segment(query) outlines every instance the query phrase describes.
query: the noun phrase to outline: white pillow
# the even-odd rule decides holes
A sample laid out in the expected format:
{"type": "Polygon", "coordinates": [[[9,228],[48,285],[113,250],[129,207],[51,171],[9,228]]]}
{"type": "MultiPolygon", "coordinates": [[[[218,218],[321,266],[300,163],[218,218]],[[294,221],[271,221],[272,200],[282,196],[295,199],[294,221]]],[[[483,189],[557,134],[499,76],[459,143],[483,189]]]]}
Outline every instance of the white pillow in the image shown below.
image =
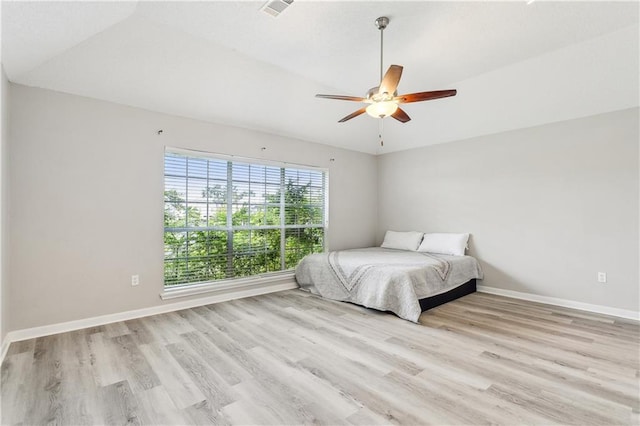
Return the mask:
{"type": "Polygon", "coordinates": [[[404,232],[390,231],[390,230],[386,232],[384,240],[381,246],[383,248],[387,248],[405,250],[416,251],[423,237],[423,233],[412,231],[404,232]]]}
{"type": "Polygon", "coordinates": [[[452,255],[460,256],[464,255],[468,240],[470,234],[466,233],[461,234],[451,233],[432,233],[428,234],[424,234],[423,240],[418,249],[419,252],[427,252],[452,255]]]}

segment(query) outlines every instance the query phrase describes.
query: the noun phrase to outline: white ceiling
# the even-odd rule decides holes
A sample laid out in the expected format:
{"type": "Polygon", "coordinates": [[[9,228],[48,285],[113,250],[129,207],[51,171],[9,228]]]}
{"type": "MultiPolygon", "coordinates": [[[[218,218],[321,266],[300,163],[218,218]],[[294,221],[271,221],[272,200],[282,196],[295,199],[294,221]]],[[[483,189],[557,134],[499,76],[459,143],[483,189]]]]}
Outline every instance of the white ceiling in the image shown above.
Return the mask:
{"type": "Polygon", "coordinates": [[[263,2],[241,1],[207,2],[2,2],[2,62],[10,81],[91,97],[176,115],[229,124],[370,153],[384,153],[638,106],[639,2],[563,2],[537,1],[485,2],[313,1],[297,0],[276,19],[260,11],[263,2]],[[405,125],[391,119],[384,119],[385,148],[381,149],[377,141],[379,120],[363,115],[340,125],[336,120],[359,108],[361,104],[314,98],[315,92],[361,96],[379,81],[379,33],[373,21],[382,14],[392,20],[385,33],[385,68],[392,63],[405,66],[399,93],[456,88],[459,96],[403,107],[413,120],[405,125]]]}

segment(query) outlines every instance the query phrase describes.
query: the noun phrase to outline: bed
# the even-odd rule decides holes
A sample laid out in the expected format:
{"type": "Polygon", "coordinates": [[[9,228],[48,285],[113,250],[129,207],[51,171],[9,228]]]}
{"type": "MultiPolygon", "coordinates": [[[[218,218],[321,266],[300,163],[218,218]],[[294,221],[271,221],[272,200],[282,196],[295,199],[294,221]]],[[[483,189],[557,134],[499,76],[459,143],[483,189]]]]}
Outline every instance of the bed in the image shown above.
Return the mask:
{"type": "Polygon", "coordinates": [[[470,256],[456,256],[378,247],[371,247],[308,255],[296,266],[295,277],[301,289],[329,299],[348,302],[383,311],[391,311],[399,317],[416,323],[423,311],[476,291],[475,280],[484,277],[478,261],[470,256]]]}

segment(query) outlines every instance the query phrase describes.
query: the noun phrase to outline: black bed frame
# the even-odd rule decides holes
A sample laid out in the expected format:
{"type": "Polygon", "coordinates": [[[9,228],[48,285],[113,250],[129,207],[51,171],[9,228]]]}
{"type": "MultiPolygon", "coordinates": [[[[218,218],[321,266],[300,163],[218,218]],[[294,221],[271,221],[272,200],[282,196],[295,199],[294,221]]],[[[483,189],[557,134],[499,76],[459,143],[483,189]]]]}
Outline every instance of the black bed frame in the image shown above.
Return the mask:
{"type": "Polygon", "coordinates": [[[422,299],[419,299],[420,307],[423,312],[427,310],[441,305],[472,293],[476,291],[476,279],[471,279],[471,280],[463,284],[444,293],[422,299]]]}

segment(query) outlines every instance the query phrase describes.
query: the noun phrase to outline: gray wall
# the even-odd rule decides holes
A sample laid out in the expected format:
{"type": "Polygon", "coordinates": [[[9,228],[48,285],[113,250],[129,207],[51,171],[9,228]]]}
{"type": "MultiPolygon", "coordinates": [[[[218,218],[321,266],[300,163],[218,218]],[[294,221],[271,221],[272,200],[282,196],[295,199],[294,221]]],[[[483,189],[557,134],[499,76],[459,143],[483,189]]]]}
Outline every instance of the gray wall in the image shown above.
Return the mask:
{"type": "Polygon", "coordinates": [[[472,233],[469,252],[480,259],[486,276],[482,285],[634,311],[639,311],[639,165],[639,109],[627,110],[380,156],[378,160],[379,208],[378,242],[386,229],[472,233]],[[607,272],[609,281],[602,285],[597,282],[598,271],[607,272]]]}
{"type": "Polygon", "coordinates": [[[377,162],[374,156],[248,130],[175,117],[81,97],[12,84],[11,108],[10,193],[10,276],[12,313],[9,328],[15,330],[159,305],[163,279],[163,155],[164,145],[319,166],[329,168],[330,183],[329,248],[336,249],[373,245],[375,239],[377,216],[377,162]],[[130,287],[131,274],[140,274],[141,286],[130,287]],[[165,130],[162,136],[155,134],[158,129],[165,130]]]}
{"type": "Polygon", "coordinates": [[[4,70],[0,65],[1,83],[0,91],[1,95],[1,122],[0,126],[1,130],[0,163],[0,342],[3,342],[8,331],[9,319],[9,301],[8,250],[8,196],[9,190],[8,177],[9,173],[8,164],[9,128],[9,101],[10,85],[5,74],[4,70]]]}

